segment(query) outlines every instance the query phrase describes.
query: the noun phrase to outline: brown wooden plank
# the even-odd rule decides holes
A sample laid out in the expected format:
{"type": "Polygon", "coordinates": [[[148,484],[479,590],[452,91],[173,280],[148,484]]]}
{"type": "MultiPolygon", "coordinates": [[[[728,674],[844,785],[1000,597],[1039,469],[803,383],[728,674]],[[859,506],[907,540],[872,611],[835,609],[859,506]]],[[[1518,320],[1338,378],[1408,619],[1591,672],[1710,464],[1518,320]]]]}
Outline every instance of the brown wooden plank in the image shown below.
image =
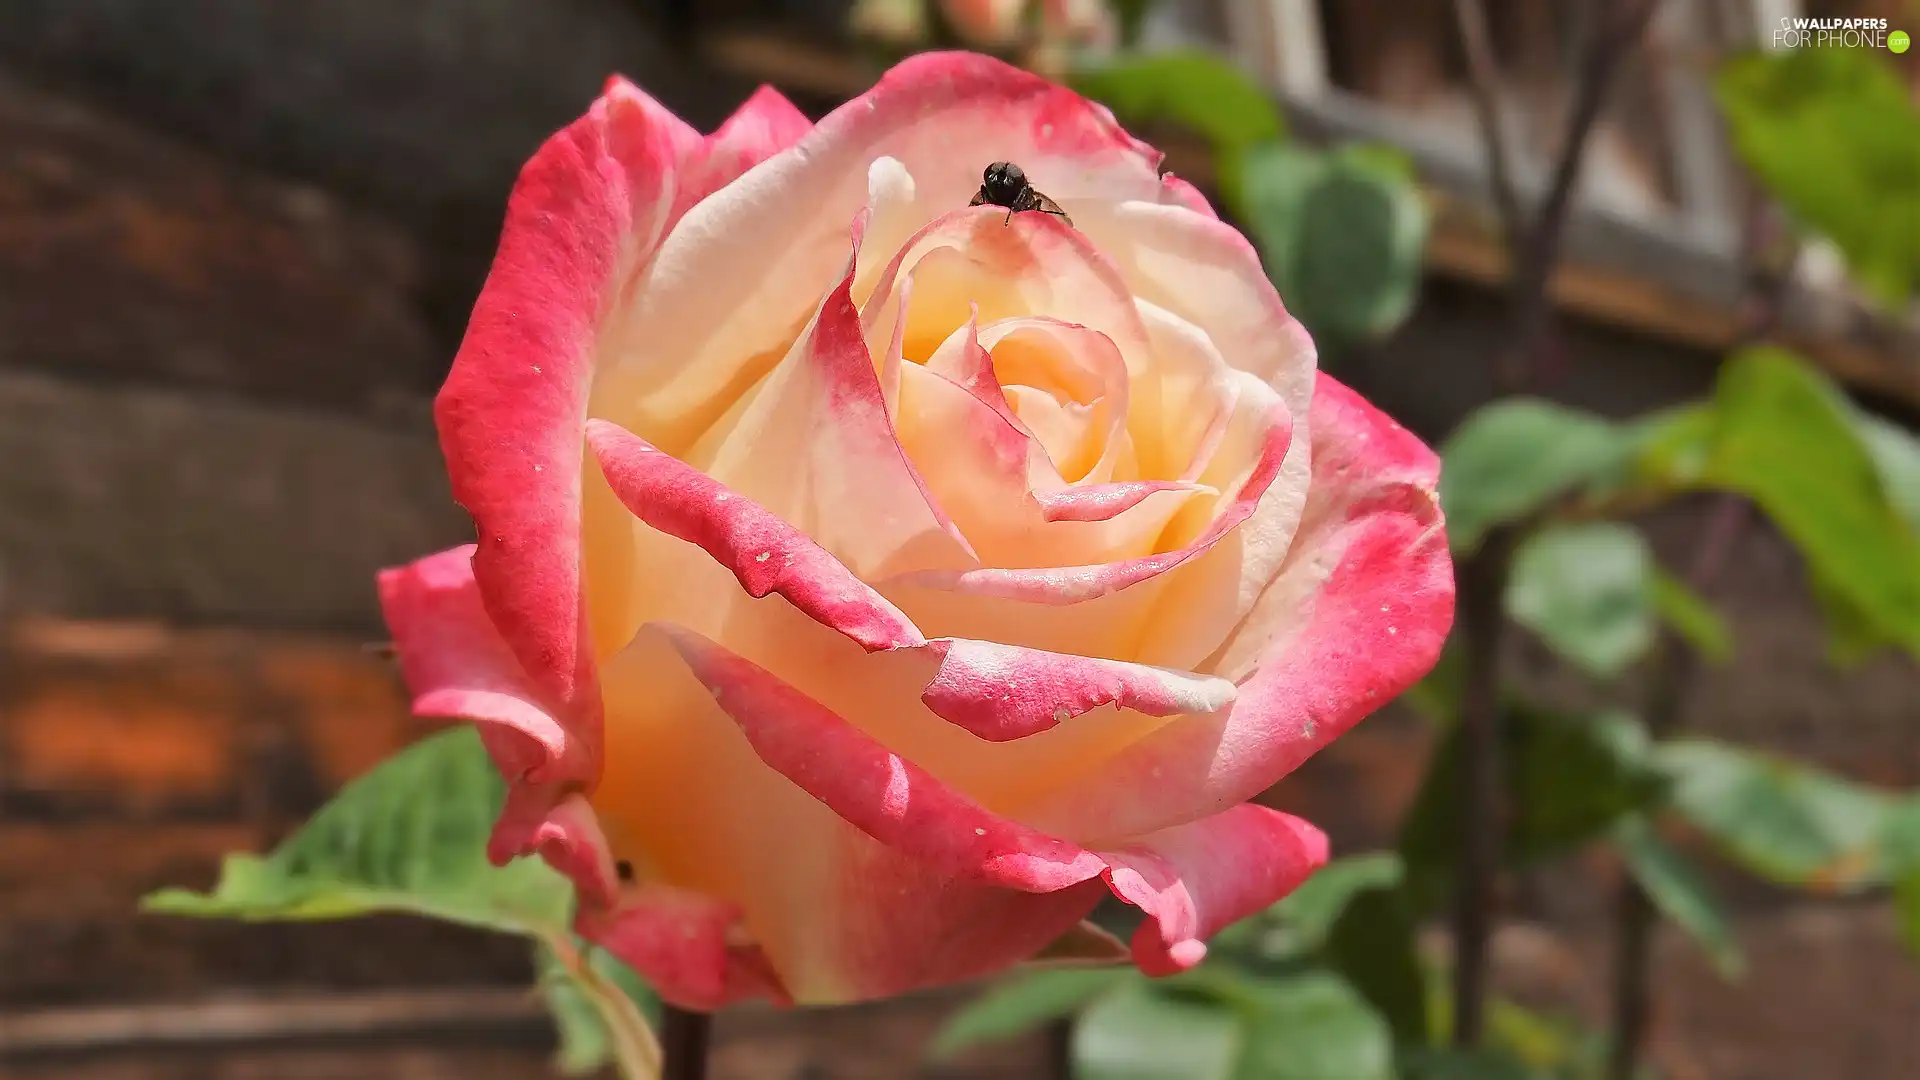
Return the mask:
{"type": "Polygon", "coordinates": [[[449,498],[444,461],[424,412],[405,428],[350,417],[120,384],[92,384],[0,368],[0,567],[8,613],[122,618],[143,617],[207,624],[378,628],[373,576],[379,568],[473,538],[471,523],[449,498]]]}
{"type": "Polygon", "coordinates": [[[301,817],[333,790],[433,726],[412,718],[394,665],[352,638],[212,630],[181,631],[134,624],[103,624],[41,619],[19,623],[7,634],[0,696],[0,806],[27,815],[181,816],[241,818],[268,829],[301,817]]]}
{"type": "Polygon", "coordinates": [[[317,190],[272,181],[17,83],[0,79],[0,364],[48,368],[69,375],[108,375],[171,381],[310,404],[372,410],[431,394],[445,360],[410,301],[420,273],[413,241],[403,230],[350,210],[317,190]]]}
{"type": "Polygon", "coordinates": [[[433,1042],[382,1042],[369,1045],[267,1045],[215,1050],[146,1050],[80,1058],[49,1058],[0,1064],[0,1080],[547,1080],[561,1075],[552,1065],[550,1049],[543,1045],[506,1045],[485,1041],[464,1045],[444,1040],[433,1042]]]}

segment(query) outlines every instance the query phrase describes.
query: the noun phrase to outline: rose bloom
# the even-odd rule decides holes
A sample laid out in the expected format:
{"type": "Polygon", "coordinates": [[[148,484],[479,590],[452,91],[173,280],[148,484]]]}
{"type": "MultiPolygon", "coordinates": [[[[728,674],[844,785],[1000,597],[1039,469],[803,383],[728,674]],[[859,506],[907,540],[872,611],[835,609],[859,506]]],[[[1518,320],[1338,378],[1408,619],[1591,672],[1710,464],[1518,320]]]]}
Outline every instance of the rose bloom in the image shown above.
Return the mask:
{"type": "Polygon", "coordinates": [[[1247,801],[1429,669],[1450,623],[1454,590],[1430,450],[1316,367],[1313,345],[1267,281],[1252,246],[1099,106],[1022,71],[974,54],[927,54],[910,59],[816,125],[764,88],[706,137],[622,80],[536,153],[514,189],[497,258],[435,411],[454,493],[476,522],[478,542],[382,574],[382,598],[419,714],[475,720],[510,789],[489,853],[499,861],[536,851],[577,883],[578,926],[683,1007],[708,1010],[747,996],[818,1004],[876,997],[979,976],[1037,956],[1128,954],[1082,920],[1108,891],[1146,913],[1129,952],[1149,974],[1196,964],[1211,933],[1283,896],[1327,858],[1327,841],[1311,824],[1247,801]],[[987,163],[1012,160],[1072,217],[970,205],[987,163]]]}

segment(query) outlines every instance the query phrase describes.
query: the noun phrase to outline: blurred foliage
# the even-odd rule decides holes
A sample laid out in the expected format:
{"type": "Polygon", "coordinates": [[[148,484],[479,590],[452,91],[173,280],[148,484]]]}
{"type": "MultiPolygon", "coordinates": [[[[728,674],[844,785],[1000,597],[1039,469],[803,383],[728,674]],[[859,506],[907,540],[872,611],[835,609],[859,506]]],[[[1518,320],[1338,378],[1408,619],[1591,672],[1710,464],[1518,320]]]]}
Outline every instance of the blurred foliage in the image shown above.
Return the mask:
{"type": "Polygon", "coordinates": [[[1577,491],[1618,468],[1629,456],[1633,443],[1628,431],[1596,415],[1533,398],[1513,397],[1483,407],[1467,418],[1441,447],[1443,466],[1438,495],[1447,514],[1449,540],[1457,556],[1473,553],[1491,528],[1515,523],[1546,510],[1555,501],[1577,491]]]}
{"type": "Polygon", "coordinates": [[[594,1072],[606,1065],[634,1010],[656,1008],[651,995],[632,972],[600,950],[584,950],[572,934],[572,884],[539,859],[522,859],[497,868],[486,857],[487,840],[505,798],[505,786],[474,729],[463,727],[424,738],[347,785],[304,826],[267,856],[230,855],[215,890],[205,895],[171,888],[148,896],[142,907],[151,913],[261,921],[335,919],[394,912],[414,914],[527,937],[535,944],[542,984],[562,1033],[561,1065],[572,1073],[594,1072]]]}
{"type": "Polygon", "coordinates": [[[1622,523],[1605,521],[1550,526],[1528,536],[1514,554],[1506,597],[1506,609],[1513,620],[1538,634],[1555,652],[1596,677],[1611,679],[1642,658],[1654,642],[1657,615],[1653,583],[1653,554],[1641,533],[1622,523]]]}
{"type": "Polygon", "coordinates": [[[1235,162],[1257,146],[1283,139],[1286,124],[1272,96],[1238,67],[1214,53],[1196,49],[1129,55],[1074,71],[1070,81],[1075,90],[1106,105],[1124,125],[1136,128],[1179,127],[1204,138],[1220,162],[1235,162]]]}
{"type": "Polygon", "coordinates": [[[1239,160],[1239,211],[1261,252],[1265,266],[1292,313],[1306,325],[1322,348],[1335,352],[1349,345],[1383,337],[1399,326],[1411,312],[1417,295],[1428,228],[1428,209],[1414,185],[1409,165],[1373,148],[1357,146],[1322,152],[1277,142],[1256,149],[1239,160]]]}
{"type": "Polygon", "coordinates": [[[1852,276],[1868,293],[1890,308],[1903,304],[1920,284],[1920,116],[1896,72],[1876,50],[1860,48],[1802,48],[1753,54],[1723,65],[1715,91],[1741,159],[1800,223],[1834,240],[1846,257],[1852,276]]]}

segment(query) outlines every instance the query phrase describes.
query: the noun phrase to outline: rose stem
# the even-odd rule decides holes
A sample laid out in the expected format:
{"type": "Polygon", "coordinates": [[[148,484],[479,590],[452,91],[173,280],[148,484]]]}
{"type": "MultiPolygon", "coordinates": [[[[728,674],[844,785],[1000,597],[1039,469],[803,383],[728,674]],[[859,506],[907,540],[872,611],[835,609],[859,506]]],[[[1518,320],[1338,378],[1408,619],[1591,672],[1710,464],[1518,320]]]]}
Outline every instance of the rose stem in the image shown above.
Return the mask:
{"type": "Polygon", "coordinates": [[[663,1007],[661,1040],[663,1052],[663,1065],[661,1080],[706,1080],[711,1028],[711,1014],[686,1010],[668,1004],[663,1007]]]}
{"type": "MultiPolygon", "coordinates": [[[[1630,875],[1622,873],[1616,902],[1610,1049],[1606,1076],[1611,1080],[1632,1080],[1643,1057],[1652,1014],[1651,951],[1657,912],[1650,898],[1630,875]]],[[[1793,253],[1773,266],[1774,250],[1782,231],[1778,212],[1749,177],[1741,259],[1751,307],[1728,352],[1762,340],[1778,326],[1792,283],[1793,253]]],[[[1644,711],[1650,737],[1665,740],[1687,728],[1685,704],[1700,667],[1700,656],[1669,626],[1663,626],[1649,670],[1644,711]]],[[[1732,549],[1753,518],[1748,502],[1730,493],[1719,496],[1697,539],[1685,572],[1688,583],[1697,593],[1708,594],[1719,578],[1732,549]]]]}
{"type": "MultiPolygon", "coordinates": [[[[1553,308],[1547,285],[1560,256],[1561,241],[1586,147],[1620,62],[1638,40],[1659,0],[1638,0],[1630,5],[1597,7],[1602,24],[1590,35],[1581,59],[1577,94],[1553,174],[1530,228],[1521,227],[1518,196],[1512,191],[1510,159],[1495,109],[1497,76],[1484,34],[1485,18],[1477,0],[1458,0],[1455,11],[1465,48],[1483,143],[1511,258],[1511,341],[1495,373],[1501,394],[1513,394],[1529,388],[1537,361],[1554,348],[1553,308]]],[[[1502,837],[1499,728],[1500,678],[1499,648],[1504,629],[1503,602],[1511,553],[1518,537],[1512,528],[1499,528],[1460,568],[1460,626],[1467,682],[1461,697],[1461,856],[1453,925],[1453,1040],[1460,1046],[1478,1045],[1484,1026],[1489,944],[1502,837]]]]}

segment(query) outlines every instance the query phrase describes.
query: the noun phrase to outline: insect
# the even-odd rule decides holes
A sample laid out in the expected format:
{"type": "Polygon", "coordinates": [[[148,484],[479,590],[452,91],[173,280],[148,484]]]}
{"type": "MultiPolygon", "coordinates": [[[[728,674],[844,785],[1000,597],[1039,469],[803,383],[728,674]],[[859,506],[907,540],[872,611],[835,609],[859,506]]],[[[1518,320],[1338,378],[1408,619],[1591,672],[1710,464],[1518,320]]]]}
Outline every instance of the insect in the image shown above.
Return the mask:
{"type": "Polygon", "coordinates": [[[1013,215],[1020,212],[1035,211],[1058,216],[1071,228],[1072,220],[1056,202],[1033,187],[1021,167],[1011,162],[999,161],[988,165],[983,173],[983,183],[969,205],[976,206],[987,204],[1005,208],[1008,212],[1004,224],[1010,224],[1013,215]]]}

